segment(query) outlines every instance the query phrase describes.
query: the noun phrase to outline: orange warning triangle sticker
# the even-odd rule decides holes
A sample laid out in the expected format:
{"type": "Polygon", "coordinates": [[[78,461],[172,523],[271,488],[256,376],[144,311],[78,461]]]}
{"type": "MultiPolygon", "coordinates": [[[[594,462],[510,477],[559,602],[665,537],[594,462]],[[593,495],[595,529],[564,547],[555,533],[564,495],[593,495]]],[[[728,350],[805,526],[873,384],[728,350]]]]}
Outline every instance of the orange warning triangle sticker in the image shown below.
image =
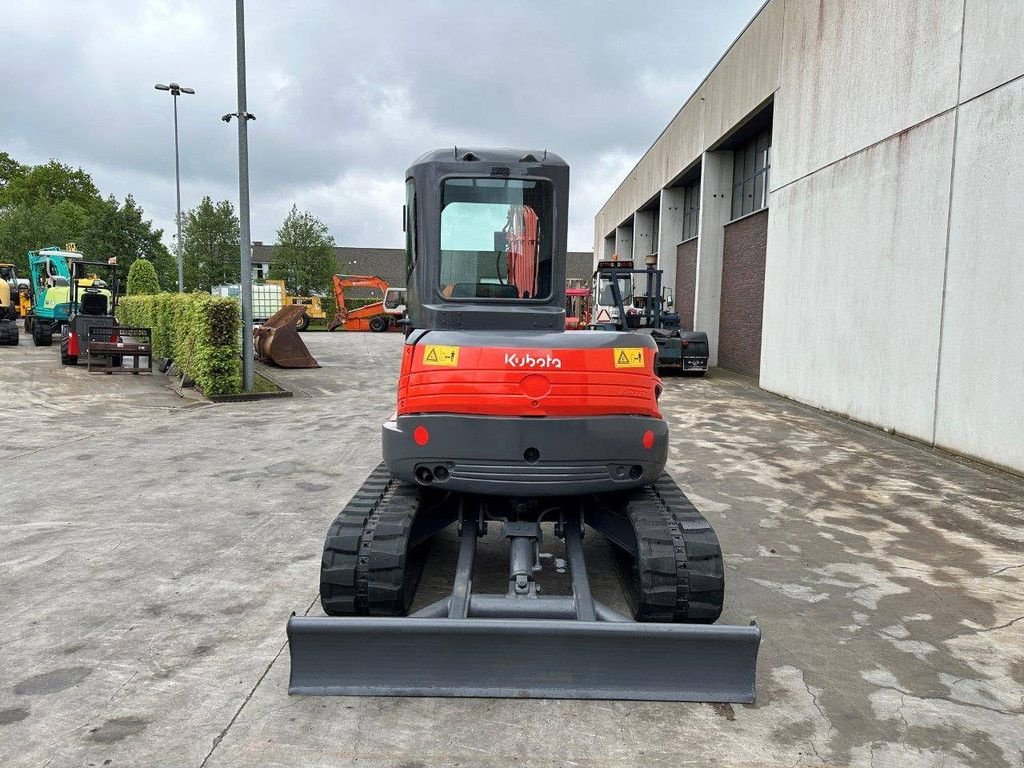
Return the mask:
{"type": "Polygon", "coordinates": [[[436,362],[439,360],[437,355],[436,348],[432,347],[429,351],[424,359],[427,361],[436,362]]]}
{"type": "Polygon", "coordinates": [[[619,356],[617,362],[620,364],[628,364],[631,362],[624,351],[620,351],[619,356]]]}
{"type": "Polygon", "coordinates": [[[596,319],[598,322],[603,321],[610,320],[610,315],[606,309],[601,309],[596,319]]]}

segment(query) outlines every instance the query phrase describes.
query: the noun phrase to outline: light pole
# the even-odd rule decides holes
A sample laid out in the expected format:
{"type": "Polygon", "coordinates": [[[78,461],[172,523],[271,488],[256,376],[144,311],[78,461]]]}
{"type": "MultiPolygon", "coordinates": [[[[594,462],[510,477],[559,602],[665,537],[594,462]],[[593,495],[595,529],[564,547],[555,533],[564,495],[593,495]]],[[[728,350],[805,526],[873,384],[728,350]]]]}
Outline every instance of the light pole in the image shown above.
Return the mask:
{"type": "Polygon", "coordinates": [[[169,84],[155,84],[155,89],[170,92],[173,98],[174,132],[175,160],[176,188],[176,208],[178,289],[179,293],[184,291],[181,222],[180,168],[179,157],[178,134],[177,97],[181,94],[195,94],[194,89],[173,82],[169,84]]]}
{"type": "Polygon", "coordinates": [[[244,0],[236,0],[237,108],[237,112],[223,115],[222,120],[229,123],[232,117],[238,118],[240,261],[240,298],[242,321],[242,360],[243,388],[246,393],[253,390],[253,358],[252,273],[250,231],[250,215],[247,122],[256,118],[253,114],[247,111],[246,98],[245,44],[244,31],[244,0]]]}

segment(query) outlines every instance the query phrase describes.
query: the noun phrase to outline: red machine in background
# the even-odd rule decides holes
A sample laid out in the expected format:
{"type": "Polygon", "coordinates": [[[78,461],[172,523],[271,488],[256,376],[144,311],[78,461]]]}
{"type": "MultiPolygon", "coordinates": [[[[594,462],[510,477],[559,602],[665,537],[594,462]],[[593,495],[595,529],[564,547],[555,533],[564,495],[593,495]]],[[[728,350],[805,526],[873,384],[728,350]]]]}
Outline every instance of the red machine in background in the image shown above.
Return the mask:
{"type": "Polygon", "coordinates": [[[566,280],[565,323],[566,330],[583,330],[590,323],[591,311],[591,288],[586,280],[575,278],[570,278],[566,280]]]}
{"type": "Polygon", "coordinates": [[[406,307],[405,297],[406,289],[390,287],[386,281],[376,276],[354,275],[336,275],[331,278],[336,301],[336,313],[328,328],[329,332],[339,328],[346,331],[360,331],[383,332],[402,329],[400,321],[404,315],[406,307]],[[380,293],[380,300],[372,302],[351,310],[347,309],[345,299],[345,290],[353,288],[367,289],[380,293]]]}

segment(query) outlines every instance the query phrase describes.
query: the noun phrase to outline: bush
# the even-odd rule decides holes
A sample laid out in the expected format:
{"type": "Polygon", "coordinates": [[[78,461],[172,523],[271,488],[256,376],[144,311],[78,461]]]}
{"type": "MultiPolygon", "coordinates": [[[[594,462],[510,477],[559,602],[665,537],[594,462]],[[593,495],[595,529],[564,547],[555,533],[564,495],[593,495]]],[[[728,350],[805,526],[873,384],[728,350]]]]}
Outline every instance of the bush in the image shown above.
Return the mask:
{"type": "Polygon", "coordinates": [[[150,295],[159,293],[160,289],[156,269],[151,262],[140,257],[132,264],[128,274],[126,292],[128,296],[141,295],[150,295]]]}
{"type": "Polygon", "coordinates": [[[326,316],[325,320],[323,322],[325,325],[330,323],[333,319],[336,313],[336,299],[332,292],[331,294],[325,294],[321,299],[321,307],[326,316]]]}
{"type": "Polygon", "coordinates": [[[153,295],[132,295],[120,300],[117,311],[118,322],[151,328],[154,356],[171,358],[182,372],[188,375],[207,396],[240,393],[242,389],[239,306],[237,300],[203,294],[158,293],[153,295]]]}

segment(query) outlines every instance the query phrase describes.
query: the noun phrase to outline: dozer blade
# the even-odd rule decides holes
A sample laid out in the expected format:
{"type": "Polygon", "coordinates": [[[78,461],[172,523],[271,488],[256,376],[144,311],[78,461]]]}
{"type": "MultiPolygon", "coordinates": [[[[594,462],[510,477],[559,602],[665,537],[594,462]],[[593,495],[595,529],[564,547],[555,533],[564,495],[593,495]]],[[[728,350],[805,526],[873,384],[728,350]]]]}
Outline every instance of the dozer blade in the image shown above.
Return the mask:
{"type": "Polygon", "coordinates": [[[431,696],[646,700],[749,703],[754,701],[756,660],[761,634],[756,624],[740,626],[522,619],[512,620],[351,617],[292,617],[288,623],[291,666],[289,693],[307,695],[431,696]]]}
{"type": "Polygon", "coordinates": [[[306,306],[297,304],[285,306],[253,332],[255,354],[259,360],[284,368],[320,368],[318,362],[312,357],[297,331],[296,324],[306,312],[306,306]]]}

